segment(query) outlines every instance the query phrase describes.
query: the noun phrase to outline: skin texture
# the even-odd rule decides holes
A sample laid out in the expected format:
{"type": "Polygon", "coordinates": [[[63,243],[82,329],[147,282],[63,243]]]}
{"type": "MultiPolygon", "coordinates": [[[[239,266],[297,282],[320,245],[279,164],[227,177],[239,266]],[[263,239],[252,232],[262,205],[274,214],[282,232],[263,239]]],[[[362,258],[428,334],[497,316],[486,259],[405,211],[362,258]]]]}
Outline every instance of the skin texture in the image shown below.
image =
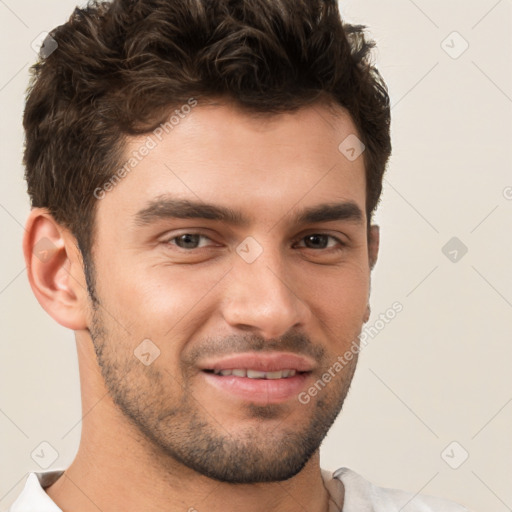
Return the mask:
{"type": "MultiPolygon", "coordinates": [[[[95,292],[99,302],[94,308],[87,291],[81,258],[72,235],[43,209],[33,209],[27,222],[24,249],[31,286],[44,309],[59,323],[75,331],[80,371],[83,415],[80,447],[72,465],[46,492],[65,511],[157,511],[200,510],[291,511],[300,506],[311,512],[327,510],[329,496],[321,479],[318,447],[342,407],[356,367],[357,355],[306,405],[294,396],[278,403],[254,402],[213,387],[200,367],[208,358],[248,352],[268,354],[282,351],[305,355],[314,366],[300,390],[307,390],[351,345],[369,316],[370,271],[376,260],[379,241],[378,227],[366,228],[364,158],[349,161],[337,148],[349,134],[358,134],[349,116],[340,108],[336,116],[322,103],[268,119],[255,118],[229,103],[212,106],[199,104],[125,177],[98,202],[94,246],[95,292]],[[218,220],[161,218],[145,224],[136,223],[136,215],[151,201],[162,197],[194,200],[229,207],[248,217],[249,224],[237,227],[218,220]],[[362,211],[362,218],[297,224],[293,217],[305,207],[350,201],[362,211]],[[248,236],[254,238],[263,252],[250,264],[236,250],[248,236]],[[133,353],[147,339],[159,349],[159,356],[146,366],[133,353]],[[55,247],[43,260],[34,255],[34,244],[47,237],[55,247]],[[343,247],[333,238],[308,241],[305,236],[322,233],[340,239],[343,247]],[[198,238],[183,243],[175,237],[188,233],[205,235],[198,238]]],[[[146,136],[127,140],[127,158],[145,143],[146,136]]]]}

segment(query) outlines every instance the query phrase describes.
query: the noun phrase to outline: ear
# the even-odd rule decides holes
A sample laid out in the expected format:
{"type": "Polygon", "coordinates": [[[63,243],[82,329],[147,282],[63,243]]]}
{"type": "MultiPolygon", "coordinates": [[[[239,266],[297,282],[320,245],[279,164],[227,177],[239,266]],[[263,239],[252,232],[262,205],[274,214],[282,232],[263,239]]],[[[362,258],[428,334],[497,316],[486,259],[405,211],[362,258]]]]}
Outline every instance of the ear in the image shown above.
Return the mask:
{"type": "Polygon", "coordinates": [[[58,224],[47,210],[42,208],[33,208],[25,225],[25,234],[23,240],[23,250],[30,286],[39,303],[48,314],[61,325],[73,330],[85,329],[87,325],[88,296],[80,251],[77,246],[76,240],[69,231],[58,224]]]}
{"type": "MultiPolygon", "coordinates": [[[[379,248],[380,240],[380,229],[378,225],[371,225],[368,232],[368,254],[370,270],[374,270],[373,269],[377,261],[379,248]]],[[[368,304],[363,320],[363,323],[368,323],[371,313],[370,305],[368,304]]]]}
{"type": "Polygon", "coordinates": [[[370,268],[372,271],[377,261],[380,242],[380,229],[378,225],[371,225],[369,230],[368,237],[368,248],[369,262],[370,268]]]}
{"type": "Polygon", "coordinates": [[[369,320],[371,313],[371,309],[369,304],[368,303],[367,308],[363,319],[363,323],[367,323],[369,320]]]}

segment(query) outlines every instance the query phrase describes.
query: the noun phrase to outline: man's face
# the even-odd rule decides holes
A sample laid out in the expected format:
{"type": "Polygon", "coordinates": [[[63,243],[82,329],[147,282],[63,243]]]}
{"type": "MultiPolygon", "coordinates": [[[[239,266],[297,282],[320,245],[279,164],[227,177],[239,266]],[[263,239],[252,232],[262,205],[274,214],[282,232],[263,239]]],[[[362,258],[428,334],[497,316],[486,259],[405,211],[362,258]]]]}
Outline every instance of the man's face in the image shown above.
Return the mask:
{"type": "MultiPolygon", "coordinates": [[[[357,355],[340,370],[333,371],[334,364],[359,335],[367,310],[370,274],[365,207],[365,176],[362,156],[351,162],[338,149],[339,144],[356,130],[348,115],[341,111],[336,120],[321,104],[263,121],[229,106],[199,106],[161,139],[150,133],[156,145],[112,191],[98,203],[94,252],[96,291],[100,306],[94,313],[90,329],[106,386],[120,410],[160,452],[209,477],[224,481],[245,483],[284,480],[298,473],[317,449],[341,409],[356,366],[357,355]],[[172,200],[206,203],[235,212],[246,222],[214,215],[211,209],[201,217],[177,218],[193,209],[183,205],[175,211],[172,200]],[[331,377],[309,401],[298,399],[331,368],[331,377]],[[323,205],[337,206],[306,218],[299,216],[323,205]]],[[[127,160],[144,145],[153,146],[144,136],[128,140],[127,160]]]]}

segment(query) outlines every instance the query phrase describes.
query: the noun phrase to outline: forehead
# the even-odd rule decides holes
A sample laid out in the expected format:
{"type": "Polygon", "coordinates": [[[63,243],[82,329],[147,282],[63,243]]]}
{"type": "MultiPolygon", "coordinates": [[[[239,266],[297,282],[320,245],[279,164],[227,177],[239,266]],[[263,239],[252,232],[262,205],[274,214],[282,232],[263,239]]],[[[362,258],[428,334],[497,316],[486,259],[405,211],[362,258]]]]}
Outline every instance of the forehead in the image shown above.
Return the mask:
{"type": "MultiPolygon", "coordinates": [[[[172,127],[168,122],[161,125],[153,134],[165,144],[176,138],[178,144],[185,142],[193,146],[196,153],[203,149],[212,150],[214,145],[219,153],[226,149],[231,154],[241,156],[240,151],[248,156],[251,148],[261,150],[260,157],[270,156],[265,149],[274,147],[291,148],[296,152],[305,155],[316,150],[324,152],[328,145],[337,153],[339,144],[349,135],[359,135],[350,115],[343,107],[320,103],[283,113],[252,112],[232,103],[210,102],[196,106],[185,115],[170,115],[172,127]]],[[[127,144],[128,151],[140,144],[141,138],[132,137],[127,144]]],[[[179,113],[181,109],[177,108],[174,112],[179,113]]]]}
{"type": "Polygon", "coordinates": [[[124,211],[132,216],[159,197],[165,196],[227,206],[235,210],[244,211],[247,218],[281,215],[295,205],[306,207],[321,202],[352,201],[364,212],[365,206],[365,174],[363,157],[349,160],[339,147],[349,137],[359,137],[354,123],[346,111],[340,108],[336,110],[321,104],[303,108],[293,112],[270,116],[255,115],[229,104],[207,105],[199,104],[192,109],[178,111],[171,123],[143,136],[132,137],[127,140],[125,151],[125,162],[133,164],[101,203],[100,208],[106,214],[118,215],[124,211]]]}

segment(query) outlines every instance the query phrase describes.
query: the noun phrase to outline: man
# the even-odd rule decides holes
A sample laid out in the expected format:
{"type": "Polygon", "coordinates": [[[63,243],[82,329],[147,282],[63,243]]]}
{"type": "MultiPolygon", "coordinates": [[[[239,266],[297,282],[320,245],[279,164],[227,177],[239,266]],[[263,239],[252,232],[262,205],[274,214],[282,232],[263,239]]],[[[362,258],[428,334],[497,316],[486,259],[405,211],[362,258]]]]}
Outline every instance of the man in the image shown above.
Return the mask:
{"type": "Polygon", "coordinates": [[[80,371],[83,413],[81,442],[76,457],[67,469],[31,474],[10,512],[33,511],[253,511],[463,511],[468,509],[443,499],[375,486],[347,467],[332,474],[320,468],[319,447],[342,407],[357,365],[360,328],[369,318],[370,273],[377,259],[380,229],[370,222],[381,192],[383,174],[390,154],[389,102],[385,84],[369,60],[371,47],[360,26],[343,25],[335,0],[175,0],[116,0],[75,10],[68,23],[54,30],[44,43],[27,100],[24,121],[26,133],[25,171],[33,208],[27,221],[24,250],[31,287],[42,307],[62,325],[75,331],[80,371]]]}

